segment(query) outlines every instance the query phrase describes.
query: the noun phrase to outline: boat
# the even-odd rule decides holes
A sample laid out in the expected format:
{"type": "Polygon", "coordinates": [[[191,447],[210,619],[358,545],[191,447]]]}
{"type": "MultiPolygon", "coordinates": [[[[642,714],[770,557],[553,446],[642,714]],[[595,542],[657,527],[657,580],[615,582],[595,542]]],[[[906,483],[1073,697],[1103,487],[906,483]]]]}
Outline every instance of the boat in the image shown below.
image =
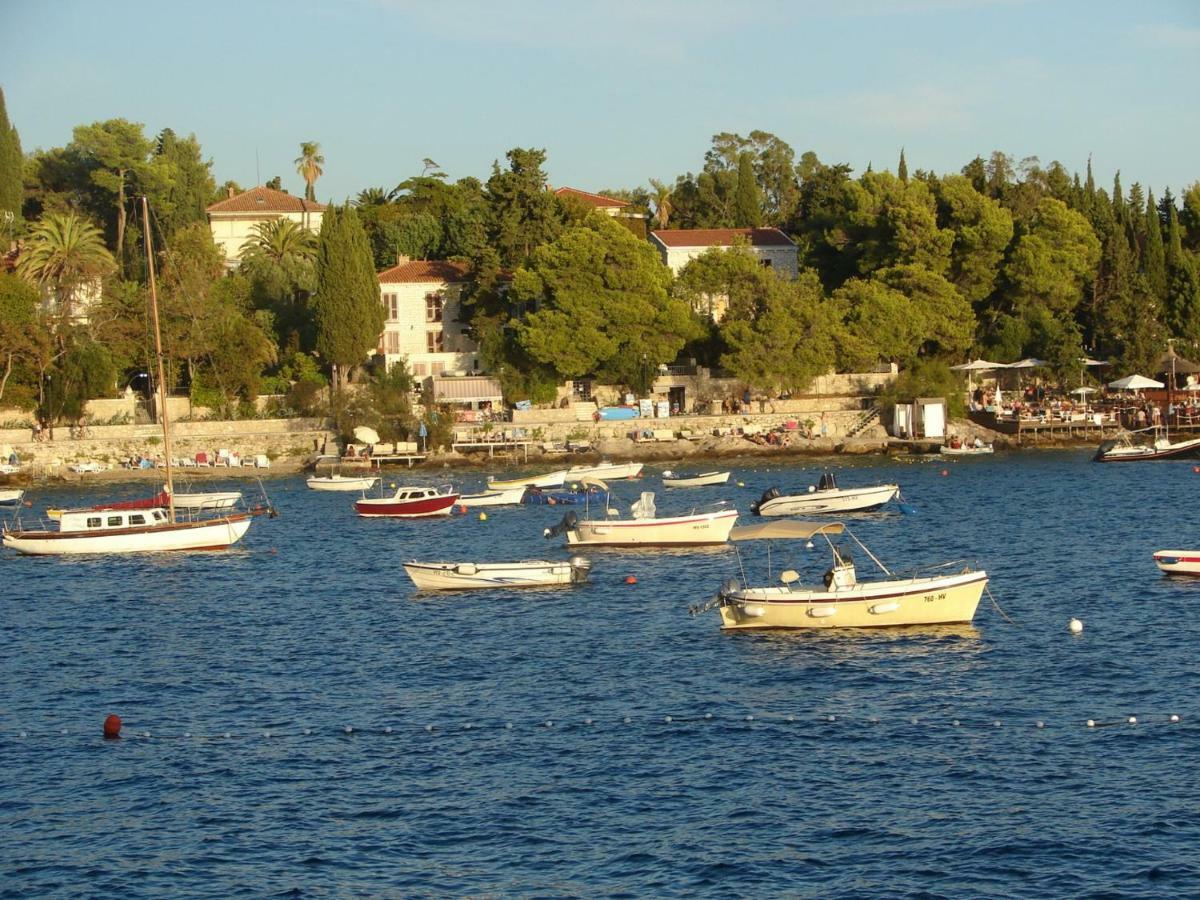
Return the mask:
{"type": "Polygon", "coordinates": [[[543,474],[503,480],[489,477],[487,484],[487,490],[503,490],[508,488],[523,487],[554,488],[563,486],[568,470],[562,469],[543,474]]]}
{"type": "Polygon", "coordinates": [[[1160,550],[1154,552],[1153,557],[1156,564],[1163,573],[1173,575],[1200,576],[1200,550],[1160,550]]]}
{"type": "Polygon", "coordinates": [[[460,496],[459,501],[460,506],[471,508],[510,505],[517,505],[521,504],[527,489],[521,486],[499,490],[486,490],[480,493],[460,496]]]}
{"type": "Polygon", "coordinates": [[[714,471],[690,475],[668,471],[662,472],[663,487],[695,487],[724,484],[728,482],[731,473],[727,471],[721,472],[714,471]]]}
{"type": "Polygon", "coordinates": [[[559,525],[544,530],[545,537],[565,535],[567,546],[650,546],[659,547],[716,545],[726,543],[738,516],[737,509],[725,509],[720,502],[712,511],[694,512],[681,516],[658,517],[653,492],[643,492],[640,499],[632,505],[630,519],[619,518],[615,509],[610,507],[607,486],[601,482],[585,479],[584,487],[597,486],[604,492],[598,500],[590,499],[585,507],[585,519],[580,519],[574,511],[568,511],[559,525]],[[589,513],[594,505],[603,507],[603,518],[591,519],[589,513]]]}
{"type": "Polygon", "coordinates": [[[1138,439],[1137,435],[1145,435],[1149,432],[1159,432],[1158,427],[1134,432],[1123,431],[1116,438],[1102,442],[1092,460],[1101,462],[1137,461],[1188,458],[1200,455],[1200,438],[1194,438],[1172,442],[1166,430],[1162,429],[1162,435],[1148,443],[1138,439]]]}
{"type": "Polygon", "coordinates": [[[445,485],[439,488],[402,486],[396,489],[393,495],[386,497],[369,498],[365,497],[355,501],[354,507],[359,516],[367,517],[419,518],[446,515],[450,514],[460,495],[449,486],[445,485]]]}
{"type": "Polygon", "coordinates": [[[306,479],[307,488],[320,491],[331,491],[342,492],[367,490],[374,486],[379,480],[378,476],[341,475],[339,472],[323,476],[311,476],[306,479]]]}
{"type": "Polygon", "coordinates": [[[868,511],[880,508],[899,494],[899,486],[895,484],[882,484],[857,488],[839,488],[833,473],[828,471],[823,473],[817,485],[810,486],[807,494],[784,495],[775,487],[768,489],[757,502],[750,505],[751,512],[760,516],[781,516],[868,511]]]}
{"type": "Polygon", "coordinates": [[[26,528],[19,522],[4,525],[0,540],[3,546],[29,555],[62,555],[215,550],[229,548],[246,534],[255,515],[265,512],[273,516],[275,512],[267,504],[245,512],[216,511],[215,515],[178,518],[176,512],[171,445],[171,432],[165,395],[166,383],[158,311],[154,263],[147,202],[143,196],[141,204],[147,262],[149,294],[158,370],[158,387],[166,476],[166,503],[140,509],[86,509],[64,510],[58,515],[57,528],[26,528]]]}
{"type": "Polygon", "coordinates": [[[644,464],[635,462],[617,463],[604,461],[591,465],[579,465],[570,467],[566,472],[566,481],[578,482],[585,478],[600,479],[606,481],[637,478],[640,474],[644,464]]]}
{"type": "Polygon", "coordinates": [[[953,439],[949,444],[943,445],[939,448],[939,453],[943,455],[958,456],[987,455],[994,452],[993,444],[984,444],[978,437],[974,443],[967,443],[953,439]]]}
{"type": "Polygon", "coordinates": [[[740,545],[748,541],[779,539],[809,543],[814,536],[823,536],[832,552],[832,564],[819,584],[804,586],[794,568],[780,571],[777,584],[754,586],[730,578],[707,603],[690,608],[693,615],[717,608],[725,630],[843,628],[954,624],[971,622],[989,579],[985,571],[960,562],[939,564],[910,574],[893,573],[840,522],[821,523],[790,520],[758,523],[734,529],[730,536],[739,555],[739,570],[744,571],[740,545]],[[881,577],[860,581],[850,552],[841,544],[830,541],[830,535],[847,534],[879,570],[881,577]]]}
{"type": "Polygon", "coordinates": [[[0,488],[0,506],[15,506],[20,503],[24,495],[23,489],[6,489],[0,488]]]}
{"type": "Polygon", "coordinates": [[[591,563],[582,557],[573,557],[569,560],[556,562],[540,560],[488,563],[461,563],[447,562],[423,563],[414,561],[404,564],[405,571],[419,590],[462,590],[486,588],[544,587],[580,584],[587,581],[591,563]]]}
{"type": "Polygon", "coordinates": [[[521,502],[526,505],[569,505],[586,503],[592,495],[599,493],[595,489],[579,490],[545,490],[538,488],[527,488],[521,502]]]}
{"type": "Polygon", "coordinates": [[[178,493],[173,495],[174,504],[177,509],[197,510],[202,509],[226,509],[233,508],[241,499],[242,495],[240,491],[214,491],[212,492],[200,492],[178,493]]]}

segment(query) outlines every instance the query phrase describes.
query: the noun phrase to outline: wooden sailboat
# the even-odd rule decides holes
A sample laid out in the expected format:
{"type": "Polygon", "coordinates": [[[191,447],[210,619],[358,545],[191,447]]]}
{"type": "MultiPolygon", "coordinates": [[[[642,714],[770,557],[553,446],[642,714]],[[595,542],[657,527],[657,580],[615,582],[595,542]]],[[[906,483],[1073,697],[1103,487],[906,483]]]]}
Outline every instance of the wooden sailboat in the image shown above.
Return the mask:
{"type": "Polygon", "coordinates": [[[166,384],[147,202],[143,196],[141,203],[144,223],[152,319],[157,360],[158,392],[166,465],[166,505],[141,509],[86,509],[64,510],[58,515],[58,529],[28,529],[5,526],[0,541],[4,546],[29,555],[66,555],[226,549],[245,535],[256,513],[269,511],[263,508],[247,512],[225,513],[211,517],[178,519],[176,513],[169,417],[166,401],[166,384]]]}

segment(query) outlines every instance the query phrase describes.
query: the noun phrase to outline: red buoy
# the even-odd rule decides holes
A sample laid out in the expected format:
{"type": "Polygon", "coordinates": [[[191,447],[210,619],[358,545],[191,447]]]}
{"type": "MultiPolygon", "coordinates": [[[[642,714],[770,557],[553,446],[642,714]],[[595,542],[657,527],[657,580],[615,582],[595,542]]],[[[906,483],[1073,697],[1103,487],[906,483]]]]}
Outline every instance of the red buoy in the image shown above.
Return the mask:
{"type": "Polygon", "coordinates": [[[469,508],[464,504],[459,504],[459,512],[462,514],[466,514],[469,508]]]}
{"type": "Polygon", "coordinates": [[[943,477],[948,476],[949,472],[948,470],[944,469],[940,472],[943,477]]]}
{"type": "Polygon", "coordinates": [[[115,714],[111,714],[106,717],[103,726],[103,732],[105,739],[116,739],[120,737],[120,732],[122,723],[120,717],[115,714]]]}
{"type": "Polygon", "coordinates": [[[628,575],[625,579],[625,583],[632,585],[637,583],[637,578],[633,575],[628,575]]]}

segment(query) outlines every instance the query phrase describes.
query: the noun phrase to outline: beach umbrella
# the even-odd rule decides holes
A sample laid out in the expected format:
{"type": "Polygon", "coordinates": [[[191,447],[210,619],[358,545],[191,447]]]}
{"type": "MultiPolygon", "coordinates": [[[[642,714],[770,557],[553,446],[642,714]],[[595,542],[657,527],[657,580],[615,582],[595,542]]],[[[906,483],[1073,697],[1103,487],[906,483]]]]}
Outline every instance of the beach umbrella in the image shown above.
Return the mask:
{"type": "Polygon", "coordinates": [[[1097,392],[1097,388],[1082,386],[1071,391],[1072,394],[1085,395],[1097,392]]]}
{"type": "Polygon", "coordinates": [[[1039,367],[1043,367],[1049,365],[1046,361],[1035,358],[1027,358],[1007,365],[1006,367],[1012,369],[1027,369],[1039,367]]]}
{"type": "Polygon", "coordinates": [[[1164,383],[1136,374],[1108,383],[1108,387],[1117,390],[1140,390],[1150,388],[1161,388],[1165,387],[1164,383]]]}
{"type": "Polygon", "coordinates": [[[380,443],[380,438],[377,432],[373,429],[367,426],[357,426],[354,430],[353,434],[356,439],[368,445],[374,445],[380,443]]]}
{"type": "Polygon", "coordinates": [[[1008,368],[1008,364],[991,362],[983,359],[976,359],[967,363],[949,367],[953,370],[969,372],[1008,368]]]}

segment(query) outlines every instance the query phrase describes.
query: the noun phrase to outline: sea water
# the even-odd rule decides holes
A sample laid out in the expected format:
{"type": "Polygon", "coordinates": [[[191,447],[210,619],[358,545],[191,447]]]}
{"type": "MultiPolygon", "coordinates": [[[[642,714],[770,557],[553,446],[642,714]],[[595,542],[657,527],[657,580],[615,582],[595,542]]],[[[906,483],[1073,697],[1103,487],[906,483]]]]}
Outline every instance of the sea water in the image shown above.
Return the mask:
{"type": "MultiPolygon", "coordinates": [[[[967,459],[741,461],[727,486],[664,490],[652,466],[639,481],[613,483],[619,506],[655,489],[661,516],[725,498],[744,512],[769,487],[805,491],[828,462],[844,487],[894,480],[913,512],[890,508],[845,519],[877,557],[897,570],[951,559],[976,561],[992,577],[972,626],[847,632],[722,633],[717,613],[687,614],[741,568],[759,584],[768,576],[763,549],[680,551],[589,550],[591,583],[561,590],[415,594],[403,561],[561,559],[573,552],[541,536],[563,508],[499,508],[431,521],[358,520],[350,495],[309,491],[299,476],[267,482],[281,518],[258,520],[237,550],[200,555],[0,560],[0,892],[7,896],[813,896],[1194,896],[1200,893],[1200,789],[1197,784],[1200,582],[1163,578],[1150,559],[1155,549],[1200,547],[1199,475],[1188,462],[1093,465],[1085,453],[1046,451],[967,459]],[[103,741],[100,726],[110,712],[124,719],[123,739],[103,741]]],[[[775,547],[770,569],[793,568],[814,583],[829,563],[825,548],[775,547]]],[[[32,491],[33,510],[137,492],[137,486],[32,491]]],[[[483,474],[417,470],[389,473],[385,481],[482,487],[483,474]]]]}

